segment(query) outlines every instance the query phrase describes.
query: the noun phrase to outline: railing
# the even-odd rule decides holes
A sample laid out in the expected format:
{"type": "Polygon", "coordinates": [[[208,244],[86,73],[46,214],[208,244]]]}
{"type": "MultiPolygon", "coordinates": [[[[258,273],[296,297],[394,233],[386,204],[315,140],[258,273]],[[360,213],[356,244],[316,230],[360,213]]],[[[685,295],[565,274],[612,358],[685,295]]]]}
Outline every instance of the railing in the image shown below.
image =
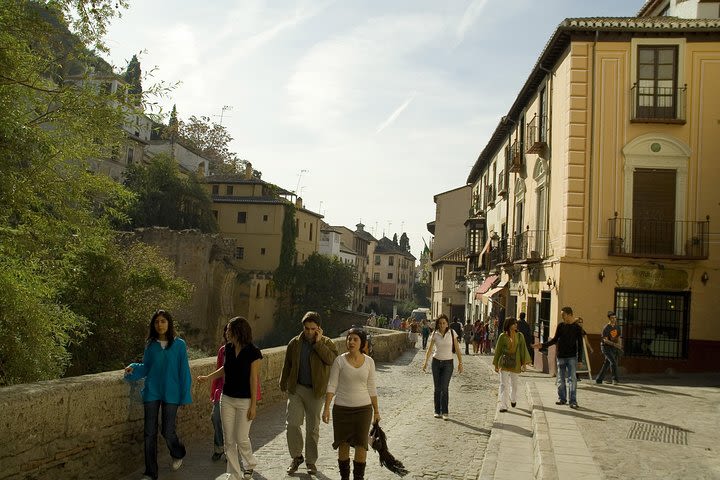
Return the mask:
{"type": "Polygon", "coordinates": [[[516,139],[509,148],[510,162],[508,171],[514,173],[519,172],[522,167],[522,153],[520,150],[519,143],[516,139]]]}
{"type": "Polygon", "coordinates": [[[503,196],[507,194],[508,184],[508,179],[506,174],[504,170],[501,170],[498,176],[497,188],[498,190],[497,194],[500,196],[503,196]]]}
{"type": "Polygon", "coordinates": [[[500,266],[511,262],[512,245],[508,238],[509,237],[504,237],[499,240],[497,245],[490,252],[490,265],[491,269],[493,269],[500,266]]]}
{"type": "Polygon", "coordinates": [[[540,153],[543,148],[547,146],[547,127],[546,116],[540,116],[536,114],[527,125],[527,149],[526,153],[540,153]]]}
{"type": "Polygon", "coordinates": [[[709,216],[703,221],[666,221],[646,219],[619,218],[615,216],[609,220],[610,242],[608,255],[613,256],[622,256],[660,258],[706,259],[709,255],[709,216]]]}
{"type": "Polygon", "coordinates": [[[632,121],[643,122],[680,123],[685,123],[685,111],[687,92],[687,86],[677,87],[667,87],[641,86],[635,83],[631,89],[632,107],[632,121]]]}
{"type": "Polygon", "coordinates": [[[526,231],[515,234],[512,247],[512,256],[511,258],[513,262],[538,262],[547,257],[548,245],[546,230],[530,230],[529,227],[526,231]]]}
{"type": "Polygon", "coordinates": [[[485,186],[485,200],[486,206],[493,207],[495,204],[495,187],[493,184],[489,184],[485,186]]]}

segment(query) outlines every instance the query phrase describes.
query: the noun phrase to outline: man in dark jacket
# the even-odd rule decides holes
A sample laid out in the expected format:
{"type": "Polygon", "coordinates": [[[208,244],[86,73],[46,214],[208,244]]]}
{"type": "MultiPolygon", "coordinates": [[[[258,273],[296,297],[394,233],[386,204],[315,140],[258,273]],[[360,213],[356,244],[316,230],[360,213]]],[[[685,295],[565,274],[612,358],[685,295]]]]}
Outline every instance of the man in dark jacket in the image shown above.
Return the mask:
{"type": "Polygon", "coordinates": [[[557,361],[557,378],[558,400],[555,404],[562,405],[568,403],[567,383],[569,387],[569,401],[570,407],[575,409],[579,408],[577,401],[577,381],[576,374],[578,353],[582,347],[582,341],[583,329],[575,323],[572,307],[562,307],[561,312],[562,322],[557,326],[554,337],[547,342],[543,343],[538,342],[533,344],[533,348],[546,348],[557,343],[556,357],[557,361]]]}
{"type": "MultiPolygon", "coordinates": [[[[530,326],[526,320],[526,313],[522,311],[519,315],[518,326],[518,330],[524,337],[526,345],[530,346],[534,343],[533,341],[533,337],[530,326]]],[[[534,349],[531,348],[529,353],[532,361],[534,361],[534,349]]]]}
{"type": "Polygon", "coordinates": [[[287,470],[288,475],[294,473],[302,463],[306,462],[308,474],[315,475],[317,471],[316,466],[318,451],[320,416],[324,401],[331,367],[338,354],[337,348],[331,339],[323,335],[320,315],[316,312],[308,311],[302,319],[303,332],[289,341],[286,351],[284,364],[279,383],[280,390],[289,392],[286,415],[287,439],[289,452],[293,459],[287,470]],[[305,439],[305,459],[302,454],[303,448],[303,438],[301,428],[304,418],[306,426],[305,439]]]}
{"type": "Polygon", "coordinates": [[[463,327],[457,317],[454,317],[454,319],[452,323],[449,324],[450,328],[452,328],[455,333],[457,340],[458,338],[458,343],[463,337],[463,327]]]}

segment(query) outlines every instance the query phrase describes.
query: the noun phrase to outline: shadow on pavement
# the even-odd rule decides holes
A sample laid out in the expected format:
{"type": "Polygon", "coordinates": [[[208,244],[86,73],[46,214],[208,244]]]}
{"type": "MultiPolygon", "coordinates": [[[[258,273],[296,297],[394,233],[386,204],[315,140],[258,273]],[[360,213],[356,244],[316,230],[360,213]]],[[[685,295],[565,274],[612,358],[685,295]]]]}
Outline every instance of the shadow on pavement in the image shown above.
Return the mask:
{"type": "Polygon", "coordinates": [[[495,422],[493,425],[493,429],[501,429],[505,431],[512,432],[524,436],[529,437],[533,437],[533,431],[516,425],[506,424],[495,422]]]}
{"type": "Polygon", "coordinates": [[[608,418],[617,418],[619,415],[613,415],[606,412],[600,412],[586,409],[582,407],[578,409],[572,409],[566,406],[565,408],[558,408],[541,406],[542,410],[545,412],[549,412],[572,416],[578,418],[597,421],[604,421],[608,418]],[[587,415],[580,412],[590,412],[600,414],[607,418],[599,418],[595,416],[587,415]]]}
{"type": "Polygon", "coordinates": [[[490,429],[483,428],[479,428],[466,423],[455,420],[451,418],[446,421],[452,423],[465,427],[470,430],[475,431],[488,436],[490,435],[491,431],[490,429]]]}
{"type": "Polygon", "coordinates": [[[596,385],[589,386],[583,389],[583,390],[610,395],[618,396],[623,397],[638,396],[637,393],[624,392],[618,389],[618,385],[610,386],[606,386],[599,384],[594,384],[596,385]]]}
{"type": "Polygon", "coordinates": [[[653,394],[665,394],[681,396],[689,397],[694,398],[701,398],[695,396],[691,394],[675,391],[657,388],[652,387],[645,385],[639,386],[633,385],[621,384],[613,386],[613,388],[618,388],[632,390],[636,390],[653,394]]]}
{"type": "Polygon", "coordinates": [[[531,418],[531,411],[528,409],[518,408],[514,408],[516,409],[508,410],[507,414],[508,413],[514,415],[531,418]],[[519,412],[524,412],[522,413],[519,412]]]}

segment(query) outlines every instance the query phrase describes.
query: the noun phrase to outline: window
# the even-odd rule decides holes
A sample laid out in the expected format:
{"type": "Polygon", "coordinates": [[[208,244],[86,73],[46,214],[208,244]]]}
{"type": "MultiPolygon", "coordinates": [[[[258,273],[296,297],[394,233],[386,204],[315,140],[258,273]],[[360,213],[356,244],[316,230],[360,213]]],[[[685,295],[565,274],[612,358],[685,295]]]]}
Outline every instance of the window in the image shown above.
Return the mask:
{"type": "Polygon", "coordinates": [[[219,214],[218,210],[212,210],[213,218],[214,216],[215,220],[218,220],[218,216],[219,214]]]}
{"type": "Polygon", "coordinates": [[[247,216],[247,212],[243,211],[241,211],[237,213],[237,223],[242,223],[242,224],[246,223],[247,216]]]}
{"type": "Polygon", "coordinates": [[[309,235],[309,241],[312,241],[313,239],[313,225],[311,222],[310,226],[309,235]]]}
{"type": "Polygon", "coordinates": [[[244,257],[244,247],[236,247],[235,250],[235,258],[238,259],[243,259],[244,257]]]}
{"type": "Polygon", "coordinates": [[[128,147],[127,154],[127,164],[129,165],[133,163],[134,155],[134,150],[132,147],[128,147]]]}
{"type": "Polygon", "coordinates": [[[266,248],[261,248],[260,250],[260,254],[263,255],[267,254],[266,253],[266,248]]]}
{"type": "Polygon", "coordinates": [[[677,57],[678,53],[677,46],[638,46],[637,80],[634,98],[636,102],[636,118],[643,119],[676,119],[677,91],[677,57]]]}
{"type": "Polygon", "coordinates": [[[380,274],[379,272],[375,272],[373,275],[373,282],[379,282],[380,278],[380,274]]]}
{"type": "Polygon", "coordinates": [[[374,258],[374,264],[376,265],[380,265],[381,259],[380,260],[380,255],[375,255],[374,258]]]}
{"type": "Polygon", "coordinates": [[[267,222],[269,218],[269,216],[267,215],[263,215],[263,222],[267,222]]]}
{"type": "Polygon", "coordinates": [[[689,331],[689,316],[690,298],[688,292],[668,292],[625,290],[617,290],[615,295],[616,309],[618,316],[618,322],[623,340],[624,355],[632,357],[666,358],[683,359],[688,358],[689,331]]]}
{"type": "Polygon", "coordinates": [[[394,264],[394,258],[393,256],[389,256],[388,260],[388,264],[389,266],[393,266],[394,264]]]}
{"type": "Polygon", "coordinates": [[[296,237],[296,239],[299,235],[299,219],[296,219],[295,229],[296,237]]]}
{"type": "Polygon", "coordinates": [[[260,298],[260,289],[261,287],[259,283],[258,283],[256,287],[256,298],[260,298]]]}
{"type": "Polygon", "coordinates": [[[219,185],[212,185],[212,194],[214,195],[218,195],[219,193],[219,185]]]}
{"type": "Polygon", "coordinates": [[[233,186],[231,185],[227,185],[226,188],[226,195],[233,195],[233,186]]]}
{"type": "Polygon", "coordinates": [[[387,278],[388,280],[392,280],[393,278],[393,273],[387,273],[387,278]]]}
{"type": "Polygon", "coordinates": [[[455,278],[455,282],[461,282],[465,280],[465,274],[466,270],[465,267],[456,267],[455,278]]]}

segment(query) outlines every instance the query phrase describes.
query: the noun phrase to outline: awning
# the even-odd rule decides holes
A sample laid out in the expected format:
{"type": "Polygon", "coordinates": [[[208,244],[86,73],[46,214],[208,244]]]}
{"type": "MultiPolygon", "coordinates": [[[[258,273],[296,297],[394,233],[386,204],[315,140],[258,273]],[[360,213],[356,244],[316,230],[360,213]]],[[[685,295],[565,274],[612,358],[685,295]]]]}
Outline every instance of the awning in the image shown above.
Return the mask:
{"type": "Polygon", "coordinates": [[[485,279],[481,285],[476,288],[475,293],[475,299],[481,299],[481,296],[486,292],[487,292],[498,277],[497,275],[490,275],[485,279]]]}
{"type": "Polygon", "coordinates": [[[490,247],[491,239],[489,235],[488,238],[480,254],[480,259],[489,249],[489,245],[490,247]]]}
{"type": "Polygon", "coordinates": [[[504,285],[502,286],[498,285],[497,287],[491,289],[482,295],[482,296],[481,300],[484,305],[487,305],[491,298],[499,292],[504,289],[504,285]]]}

